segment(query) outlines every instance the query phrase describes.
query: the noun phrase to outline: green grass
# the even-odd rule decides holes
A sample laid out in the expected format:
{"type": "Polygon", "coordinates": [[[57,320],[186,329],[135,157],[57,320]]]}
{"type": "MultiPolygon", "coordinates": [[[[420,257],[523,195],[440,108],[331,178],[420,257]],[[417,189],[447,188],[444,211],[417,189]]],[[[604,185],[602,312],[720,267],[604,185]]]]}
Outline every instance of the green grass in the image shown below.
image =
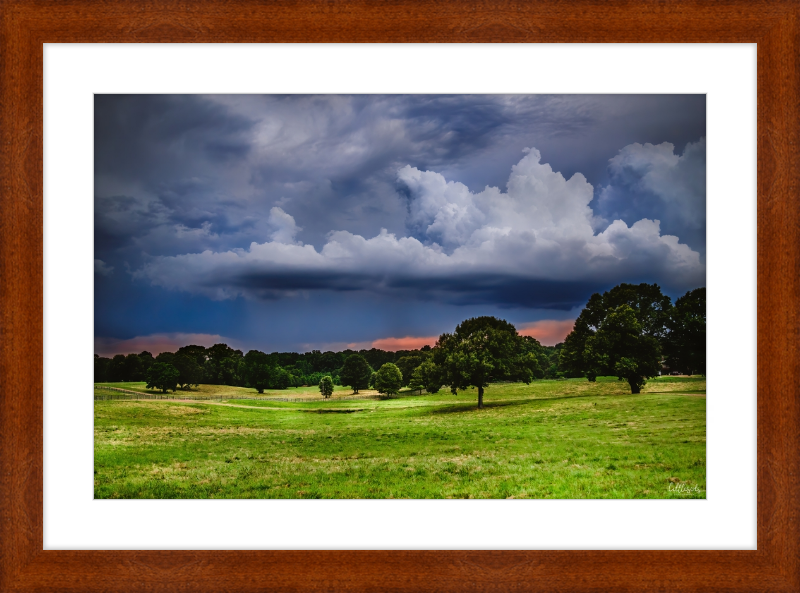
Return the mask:
{"type": "MultiPolygon", "coordinates": [[[[388,400],[286,402],[234,400],[219,404],[163,401],[95,401],[95,498],[705,498],[705,378],[664,378],[649,382],[641,395],[630,395],[627,384],[607,377],[593,384],[585,380],[537,381],[531,384],[496,384],[486,390],[484,410],[476,410],[477,395],[473,389],[454,396],[447,392],[388,400]]],[[[272,393],[287,398],[289,389],[272,393]]],[[[226,388],[233,397],[241,388],[226,388]]],[[[351,392],[340,388],[337,395],[351,392]]]]}
{"type": "MultiPolygon", "coordinates": [[[[265,390],[263,394],[258,394],[255,389],[250,388],[222,385],[207,385],[203,384],[186,390],[169,391],[168,395],[180,396],[189,399],[195,397],[201,398],[214,397],[247,397],[306,398],[317,399],[321,398],[318,385],[292,388],[280,390],[265,390]]],[[[96,386],[109,386],[142,393],[158,394],[161,390],[146,388],[147,382],[107,382],[105,383],[95,383],[96,386]]],[[[352,395],[352,390],[346,387],[335,386],[333,398],[352,395]]],[[[378,394],[372,390],[362,391],[358,394],[378,394]]],[[[100,392],[109,393],[109,391],[97,390],[100,392]]]]}

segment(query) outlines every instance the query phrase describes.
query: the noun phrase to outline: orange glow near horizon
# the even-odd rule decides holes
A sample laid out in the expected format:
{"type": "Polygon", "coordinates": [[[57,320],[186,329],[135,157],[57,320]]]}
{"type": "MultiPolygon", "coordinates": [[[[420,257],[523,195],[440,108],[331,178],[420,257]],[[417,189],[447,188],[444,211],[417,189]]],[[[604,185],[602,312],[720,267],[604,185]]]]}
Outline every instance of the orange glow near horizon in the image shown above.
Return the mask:
{"type": "Polygon", "coordinates": [[[439,337],[417,337],[408,336],[400,338],[384,338],[373,341],[371,346],[378,349],[390,351],[405,350],[414,350],[426,345],[434,346],[439,337]]]}
{"type": "Polygon", "coordinates": [[[95,353],[101,356],[113,356],[117,354],[128,354],[133,353],[137,354],[143,351],[149,351],[154,357],[163,352],[175,352],[181,347],[194,344],[208,348],[218,343],[226,343],[230,346],[235,348],[236,341],[219,335],[187,333],[173,333],[169,334],[155,334],[144,336],[139,336],[124,340],[95,338],[95,353]]]}
{"type": "Polygon", "coordinates": [[[549,346],[553,346],[558,343],[563,342],[565,338],[573,329],[575,320],[542,320],[526,324],[519,332],[520,335],[533,337],[538,340],[542,345],[549,346]]]}

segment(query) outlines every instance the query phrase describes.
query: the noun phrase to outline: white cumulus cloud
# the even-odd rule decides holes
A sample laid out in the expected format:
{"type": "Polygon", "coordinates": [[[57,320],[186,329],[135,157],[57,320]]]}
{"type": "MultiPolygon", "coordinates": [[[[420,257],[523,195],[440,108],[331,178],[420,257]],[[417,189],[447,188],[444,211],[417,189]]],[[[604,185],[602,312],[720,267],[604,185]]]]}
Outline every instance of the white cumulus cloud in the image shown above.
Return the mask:
{"type": "MultiPolygon", "coordinates": [[[[440,173],[404,166],[398,172],[398,180],[408,188],[409,201],[406,237],[383,229],[371,238],[340,230],[331,232],[321,249],[294,241],[298,228],[292,215],[275,206],[269,214],[272,240],[262,243],[254,242],[246,249],[154,257],[135,275],[163,287],[204,294],[212,298],[275,298],[309,290],[351,290],[396,291],[412,287],[418,296],[434,290],[468,293],[481,283],[480,290],[501,293],[538,282],[613,282],[665,278],[679,279],[675,283],[690,285],[702,282],[705,271],[698,254],[672,235],[662,235],[658,220],[642,219],[630,226],[617,219],[599,234],[593,231],[594,214],[590,206],[594,189],[580,172],[568,179],[541,162],[540,152],[532,148],[512,169],[505,192],[493,186],[476,193],[463,184],[445,179],[440,173]],[[492,278],[488,289],[485,278],[492,278]]],[[[630,150],[621,158],[634,162],[636,155],[630,150]]],[[[669,157],[664,150],[662,157],[669,164],[669,157]]]]}
{"type": "MultiPolygon", "coordinates": [[[[650,197],[660,202],[660,209],[670,221],[674,221],[684,227],[699,229],[705,228],[706,184],[706,154],[705,137],[696,142],[687,144],[682,154],[676,154],[674,145],[668,142],[655,145],[634,143],[625,147],[609,161],[610,184],[601,190],[600,200],[610,204],[619,197],[618,193],[626,191],[650,197]]],[[[648,204],[640,204],[640,211],[647,211],[648,204]]]]}
{"type": "Polygon", "coordinates": [[[271,208],[268,223],[273,230],[271,236],[272,240],[278,243],[293,244],[295,241],[295,236],[302,228],[297,226],[293,217],[285,212],[282,208],[276,206],[271,208]]]}

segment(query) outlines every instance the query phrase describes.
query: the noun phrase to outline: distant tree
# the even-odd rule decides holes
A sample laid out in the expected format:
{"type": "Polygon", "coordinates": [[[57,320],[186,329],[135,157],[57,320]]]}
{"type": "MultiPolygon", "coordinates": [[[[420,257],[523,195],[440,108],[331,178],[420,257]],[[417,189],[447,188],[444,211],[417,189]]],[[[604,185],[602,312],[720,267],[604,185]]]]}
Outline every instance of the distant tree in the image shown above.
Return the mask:
{"type": "Polygon", "coordinates": [[[321,372],[331,372],[341,367],[343,361],[340,354],[332,351],[326,351],[317,358],[315,362],[314,370],[321,372]]]}
{"type": "Polygon", "coordinates": [[[377,372],[374,383],[375,389],[384,394],[391,395],[397,394],[402,386],[402,374],[398,367],[392,363],[384,363],[377,372]]]}
{"type": "Polygon", "coordinates": [[[359,389],[365,389],[369,387],[369,382],[373,371],[364,357],[358,354],[351,354],[345,361],[340,373],[340,380],[343,385],[350,386],[354,393],[358,393],[359,389]]]}
{"type": "Polygon", "coordinates": [[[295,362],[295,367],[301,376],[307,376],[313,374],[313,368],[311,364],[308,360],[300,359],[295,362]]]}
{"type": "Polygon", "coordinates": [[[175,357],[175,353],[169,352],[161,352],[156,356],[155,361],[156,362],[166,363],[171,364],[175,357]]]}
{"type": "Polygon", "coordinates": [[[588,325],[576,322],[574,328],[566,337],[559,361],[561,370],[571,376],[586,376],[590,382],[595,382],[599,370],[596,365],[592,365],[586,357],[586,340],[593,336],[596,330],[590,329],[588,325]]]}
{"type": "Polygon", "coordinates": [[[108,369],[111,359],[100,356],[96,354],[94,356],[94,382],[104,382],[108,381],[108,369]]]}
{"type": "Polygon", "coordinates": [[[664,350],[667,363],[671,369],[681,370],[687,374],[706,374],[706,289],[702,287],[688,292],[683,296],[677,299],[671,313],[668,323],[669,334],[665,337],[664,350]]]}
{"type": "Polygon", "coordinates": [[[197,362],[195,358],[182,354],[176,354],[173,358],[171,364],[179,371],[178,384],[181,389],[188,389],[192,385],[198,386],[203,376],[203,370],[197,362]]]}
{"type": "Polygon", "coordinates": [[[269,382],[269,387],[272,389],[286,389],[291,385],[292,379],[290,373],[283,368],[276,365],[271,371],[269,382]]]}
{"type": "Polygon", "coordinates": [[[330,398],[333,393],[334,387],[333,382],[331,377],[325,374],[320,380],[319,385],[319,389],[324,399],[330,398]]]}
{"type": "Polygon", "coordinates": [[[203,367],[207,358],[207,350],[205,347],[198,345],[188,345],[182,347],[177,350],[176,355],[184,355],[194,359],[198,366],[203,367]]]}
{"type": "Polygon", "coordinates": [[[242,377],[243,363],[243,353],[239,350],[234,350],[222,342],[211,347],[206,350],[207,359],[204,365],[204,377],[203,382],[208,384],[229,385],[235,386],[243,383],[242,377]]]}
{"type": "Polygon", "coordinates": [[[425,361],[418,366],[413,373],[408,386],[412,389],[424,389],[429,393],[436,393],[442,388],[441,372],[432,361],[425,361]]]}
{"type": "Polygon", "coordinates": [[[142,377],[147,377],[147,372],[152,364],[156,361],[155,360],[151,353],[147,351],[143,351],[138,355],[141,365],[141,369],[142,377]]]}
{"type": "Polygon", "coordinates": [[[638,394],[648,378],[657,375],[660,367],[659,360],[659,346],[656,338],[643,332],[643,328],[637,319],[634,311],[628,304],[623,304],[610,312],[601,324],[597,332],[587,340],[586,350],[600,368],[607,372],[616,374],[620,378],[628,381],[632,394],[638,394]]]}
{"type": "Polygon", "coordinates": [[[125,381],[140,381],[144,378],[142,370],[142,365],[138,355],[133,353],[126,356],[125,355],[124,372],[125,381]]]}
{"type": "Polygon", "coordinates": [[[179,372],[172,364],[161,362],[155,362],[148,371],[147,382],[147,389],[161,389],[164,394],[169,388],[174,392],[177,388],[179,372]]]}
{"type": "Polygon", "coordinates": [[[326,374],[322,373],[312,373],[303,377],[303,385],[318,385],[321,379],[326,374]]]}
{"type": "Polygon", "coordinates": [[[250,350],[244,357],[243,372],[246,383],[252,388],[255,388],[260,395],[265,389],[269,388],[272,374],[268,355],[260,351],[254,350],[250,350]]]}
{"type": "Polygon", "coordinates": [[[255,388],[259,394],[263,394],[264,390],[265,389],[269,388],[272,376],[272,368],[265,364],[256,364],[246,368],[246,380],[250,387],[255,388]]]}
{"type": "Polygon", "coordinates": [[[107,381],[112,382],[121,382],[126,381],[126,359],[125,355],[117,354],[111,360],[108,364],[107,371],[107,381]]]}
{"type": "Polygon", "coordinates": [[[486,316],[466,320],[457,326],[453,334],[441,334],[434,349],[434,362],[442,371],[444,383],[449,384],[453,393],[471,387],[476,387],[478,391],[478,408],[483,408],[483,397],[486,386],[491,382],[502,380],[513,380],[528,383],[532,380],[535,357],[525,350],[523,343],[514,326],[506,321],[486,316]]]}
{"type": "Polygon", "coordinates": [[[542,379],[544,376],[544,371],[543,369],[549,360],[541,344],[535,338],[528,336],[520,336],[520,350],[525,359],[527,364],[531,371],[532,377],[536,379],[542,379]]]}
{"type": "Polygon", "coordinates": [[[358,352],[362,355],[373,369],[379,369],[384,364],[388,362],[394,362],[395,358],[395,352],[389,352],[375,348],[368,349],[370,350],[363,349],[358,352]]]}
{"type": "Polygon", "coordinates": [[[409,385],[414,370],[422,363],[423,359],[421,356],[404,356],[398,359],[395,364],[401,371],[403,379],[403,385],[409,385]]]}

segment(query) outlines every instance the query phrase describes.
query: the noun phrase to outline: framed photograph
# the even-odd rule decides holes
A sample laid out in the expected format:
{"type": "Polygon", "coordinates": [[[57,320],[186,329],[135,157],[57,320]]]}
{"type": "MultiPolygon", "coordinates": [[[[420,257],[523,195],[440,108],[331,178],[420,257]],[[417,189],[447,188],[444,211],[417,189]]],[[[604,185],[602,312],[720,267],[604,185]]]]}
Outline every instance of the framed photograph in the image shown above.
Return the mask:
{"type": "MultiPolygon", "coordinates": [[[[3,589],[137,589],[594,589],[600,582],[627,589],[798,590],[796,472],[797,403],[789,387],[794,373],[797,211],[793,196],[797,79],[793,65],[796,7],[788,3],[761,10],[606,6],[573,12],[547,5],[521,11],[496,6],[479,15],[458,6],[321,7],[252,9],[210,4],[188,10],[70,5],[47,11],[22,3],[3,12],[3,328],[2,367],[8,390],[2,405],[3,589]],[[547,46],[492,47],[382,46],[328,46],[322,54],[278,45],[232,45],[191,58],[174,56],[191,46],[109,46],[100,57],[75,41],[156,43],[407,42],[713,42],[757,45],[758,130],[738,129],[740,167],[718,166],[738,138],[720,133],[722,92],[674,84],[635,94],[636,82],[614,83],[618,94],[572,85],[509,83],[520,64],[538,64],[547,46]],[[719,349],[709,337],[710,412],[705,422],[705,360],[691,344],[701,341],[695,308],[705,317],[706,139],[711,193],[729,195],[729,212],[708,208],[709,257],[729,283],[709,281],[719,349]],[[387,82],[404,65],[447,64],[451,71],[429,87],[387,82]],[[261,62],[289,86],[237,84],[261,62]],[[86,373],[94,371],[95,402],[69,403],[86,373]],[[372,71],[371,84],[359,88],[336,62],[372,71]],[[50,126],[56,120],[82,129],[70,144],[50,126]],[[571,446],[560,449],[552,430],[575,430],[576,420],[593,434],[559,436],[571,446]],[[758,330],[743,314],[738,328],[719,320],[756,307],[758,330]],[[445,498],[556,498],[550,501],[431,501],[445,498]],[[756,290],[753,205],[745,201],[758,183],[756,290]],[[678,498],[620,503],[573,498],[678,498]],[[83,347],[96,352],[94,370],[78,361],[83,347]],[[126,442],[135,442],[139,457],[125,459],[126,442]],[[755,341],[760,382],[753,397],[755,341]],[[741,293],[720,297],[736,277],[741,293]],[[661,413],[677,421],[667,427],[652,420],[661,413]],[[84,78],[68,64],[80,64],[96,78],[84,78]],[[471,73],[491,89],[463,83],[471,73]],[[759,178],[749,168],[756,143],[759,178]],[[552,263],[532,273],[526,260],[552,263]],[[590,243],[575,247],[583,224],[590,243]],[[203,81],[201,68],[227,91],[203,81]],[[174,131],[190,119],[191,134],[174,131]],[[449,416],[461,426],[439,427],[449,416]]],[[[735,82],[737,70],[705,47],[675,45],[672,57],[626,67],[665,81],[694,65],[735,82]]],[[[621,61],[598,45],[550,66],[577,73],[621,61]]],[[[736,86],[725,102],[746,110],[755,97],[736,86]]],[[[743,45],[739,84],[756,61],[743,45]]]]}
{"type": "Polygon", "coordinates": [[[705,272],[706,104],[704,95],[427,95],[201,95],[94,95],[95,276],[94,437],[95,499],[503,499],[706,498],[706,299],[705,272]]]}

